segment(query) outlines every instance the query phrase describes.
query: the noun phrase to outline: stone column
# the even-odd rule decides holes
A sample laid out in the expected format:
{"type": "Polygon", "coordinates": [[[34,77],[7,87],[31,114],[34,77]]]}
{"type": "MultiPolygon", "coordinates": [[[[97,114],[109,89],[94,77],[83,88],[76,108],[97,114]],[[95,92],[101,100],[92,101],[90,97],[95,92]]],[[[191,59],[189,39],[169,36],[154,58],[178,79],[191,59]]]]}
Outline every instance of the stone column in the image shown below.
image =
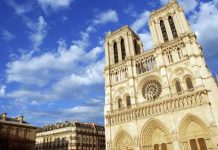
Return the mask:
{"type": "Polygon", "coordinates": [[[180,150],[180,145],[178,140],[174,140],[176,141],[173,141],[172,146],[174,150],[180,150]]]}
{"type": "Polygon", "coordinates": [[[131,56],[129,44],[128,37],[128,33],[126,33],[126,36],[124,38],[125,45],[126,55],[127,58],[131,56]]]}
{"type": "Polygon", "coordinates": [[[107,40],[105,43],[105,57],[106,61],[105,59],[105,65],[108,66],[110,65],[110,58],[109,51],[110,51],[109,47],[109,43],[107,40]]]}
{"type": "Polygon", "coordinates": [[[128,36],[129,49],[130,47],[129,51],[130,49],[130,53],[133,57],[135,54],[135,50],[133,42],[133,37],[132,33],[129,33],[128,36]]]}
{"type": "Polygon", "coordinates": [[[182,31],[181,24],[180,24],[177,16],[176,13],[173,15],[173,19],[175,26],[178,36],[182,34],[182,31]]]}
{"type": "Polygon", "coordinates": [[[185,32],[191,32],[190,27],[188,23],[183,10],[181,8],[179,11],[179,15],[181,19],[182,24],[185,28],[185,32]]]}
{"type": "Polygon", "coordinates": [[[172,33],[168,19],[165,19],[164,22],[167,33],[168,39],[171,40],[173,39],[173,37],[172,33]]]}
{"type": "Polygon", "coordinates": [[[162,32],[160,27],[160,23],[156,23],[156,28],[158,35],[159,40],[159,44],[162,43],[164,43],[162,32]]]}
{"type": "Polygon", "coordinates": [[[118,54],[119,62],[123,61],[122,60],[122,56],[121,47],[121,40],[119,39],[118,38],[117,43],[118,54]]]}
{"type": "Polygon", "coordinates": [[[154,21],[150,21],[149,25],[151,33],[153,44],[156,45],[159,43],[157,33],[155,27],[154,21]]]}
{"type": "Polygon", "coordinates": [[[179,14],[179,11],[176,11],[175,14],[177,19],[182,33],[184,33],[185,32],[184,27],[182,23],[181,18],[179,14]]]}
{"type": "Polygon", "coordinates": [[[113,43],[109,43],[109,51],[110,61],[110,65],[115,63],[114,60],[115,62],[114,58],[114,54],[113,43]]]}

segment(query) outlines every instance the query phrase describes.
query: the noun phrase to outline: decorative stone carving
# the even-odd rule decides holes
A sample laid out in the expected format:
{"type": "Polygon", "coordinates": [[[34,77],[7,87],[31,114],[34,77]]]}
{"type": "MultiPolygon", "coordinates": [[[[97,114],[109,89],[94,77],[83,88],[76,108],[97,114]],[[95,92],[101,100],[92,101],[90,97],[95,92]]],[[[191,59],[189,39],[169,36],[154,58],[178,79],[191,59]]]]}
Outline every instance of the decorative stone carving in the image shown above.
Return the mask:
{"type": "Polygon", "coordinates": [[[154,100],[158,98],[161,94],[162,90],[162,87],[159,81],[152,79],[154,80],[150,80],[146,82],[145,82],[144,86],[142,88],[142,93],[143,97],[147,100],[154,100]]]}

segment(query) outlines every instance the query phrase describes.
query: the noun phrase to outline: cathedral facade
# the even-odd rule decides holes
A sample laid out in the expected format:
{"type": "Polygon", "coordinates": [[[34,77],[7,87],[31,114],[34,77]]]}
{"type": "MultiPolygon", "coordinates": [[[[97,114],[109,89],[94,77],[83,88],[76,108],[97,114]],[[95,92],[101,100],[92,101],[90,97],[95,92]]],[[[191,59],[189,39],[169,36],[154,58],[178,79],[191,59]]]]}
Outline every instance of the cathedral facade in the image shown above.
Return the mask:
{"type": "Polygon", "coordinates": [[[214,79],[206,64],[201,47],[186,18],[183,10],[176,0],[173,0],[165,6],[151,13],[149,23],[152,38],[154,47],[150,50],[145,52],[141,41],[136,33],[127,26],[122,27],[116,31],[108,33],[105,39],[105,58],[106,62],[104,71],[105,77],[105,124],[106,146],[106,150],[208,150],[218,150],[218,132],[217,128],[218,120],[218,89],[214,79]]]}

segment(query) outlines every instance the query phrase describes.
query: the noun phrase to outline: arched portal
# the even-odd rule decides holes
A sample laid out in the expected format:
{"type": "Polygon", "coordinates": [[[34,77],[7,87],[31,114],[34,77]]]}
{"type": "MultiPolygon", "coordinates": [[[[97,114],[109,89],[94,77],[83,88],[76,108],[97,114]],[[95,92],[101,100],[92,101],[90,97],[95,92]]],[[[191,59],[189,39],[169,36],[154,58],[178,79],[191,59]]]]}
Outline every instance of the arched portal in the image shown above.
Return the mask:
{"type": "Polygon", "coordinates": [[[159,150],[171,150],[172,148],[171,135],[169,129],[166,127],[164,125],[161,121],[154,119],[152,119],[148,121],[143,128],[141,134],[141,149],[144,150],[150,149],[159,150]]]}
{"type": "Polygon", "coordinates": [[[126,132],[122,130],[122,131],[119,132],[116,137],[115,142],[114,149],[117,150],[134,150],[134,143],[130,135],[126,132]]]}
{"type": "Polygon", "coordinates": [[[179,135],[182,149],[199,150],[205,150],[209,149],[210,146],[211,148],[211,142],[209,132],[209,130],[207,126],[200,118],[196,116],[191,114],[187,114],[183,119],[180,124],[179,127],[179,135]]]}

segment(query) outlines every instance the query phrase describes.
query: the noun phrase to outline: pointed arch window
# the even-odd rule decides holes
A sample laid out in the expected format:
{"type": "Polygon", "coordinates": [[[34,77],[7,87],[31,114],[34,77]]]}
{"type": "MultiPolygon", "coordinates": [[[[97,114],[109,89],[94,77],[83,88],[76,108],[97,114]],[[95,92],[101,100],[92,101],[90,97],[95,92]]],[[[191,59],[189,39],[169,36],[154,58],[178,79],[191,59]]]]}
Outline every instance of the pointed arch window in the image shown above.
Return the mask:
{"type": "Polygon", "coordinates": [[[178,36],[174,22],[172,17],[170,16],[169,15],[168,19],[171,30],[172,34],[174,39],[178,37],[178,36]]]}
{"type": "Polygon", "coordinates": [[[120,99],[118,99],[118,109],[121,109],[122,107],[122,100],[120,99]]]}
{"type": "Polygon", "coordinates": [[[181,85],[179,81],[176,81],[175,85],[176,87],[176,92],[179,94],[181,94],[182,90],[181,85]]]}
{"type": "Polygon", "coordinates": [[[162,19],[160,22],[160,25],[163,37],[165,43],[166,42],[168,41],[168,37],[167,33],[164,22],[162,19]]]}
{"type": "Polygon", "coordinates": [[[192,81],[190,77],[187,77],[186,80],[187,89],[189,90],[193,90],[194,86],[193,88],[193,84],[192,81]]]}
{"type": "Polygon", "coordinates": [[[121,50],[122,56],[122,60],[125,60],[126,55],[125,44],[124,39],[121,39],[121,50]]]}
{"type": "Polygon", "coordinates": [[[134,45],[135,53],[136,55],[140,54],[140,48],[138,44],[136,39],[134,39],[134,45]]]}
{"type": "Polygon", "coordinates": [[[117,43],[115,42],[113,46],[114,52],[114,62],[117,63],[118,63],[118,54],[117,43]]]}
{"type": "Polygon", "coordinates": [[[127,107],[130,107],[131,105],[131,100],[129,94],[126,98],[126,103],[127,107]]]}

